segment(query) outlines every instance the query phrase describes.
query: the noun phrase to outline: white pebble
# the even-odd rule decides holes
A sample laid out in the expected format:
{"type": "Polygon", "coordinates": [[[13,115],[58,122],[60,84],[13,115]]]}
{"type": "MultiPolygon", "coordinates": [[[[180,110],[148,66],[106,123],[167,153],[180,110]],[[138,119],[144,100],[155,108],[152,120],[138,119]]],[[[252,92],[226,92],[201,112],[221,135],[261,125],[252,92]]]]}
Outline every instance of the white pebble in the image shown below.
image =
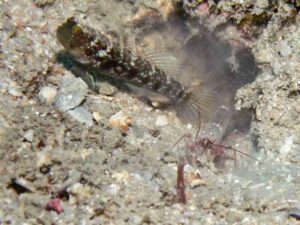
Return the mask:
{"type": "Polygon", "coordinates": [[[84,108],[80,106],[70,110],[68,110],[68,113],[71,117],[79,122],[86,124],[89,128],[90,127],[93,125],[93,117],[91,113],[84,108]]]}
{"type": "Polygon", "coordinates": [[[29,142],[32,142],[33,140],[34,134],[34,130],[30,130],[26,131],[26,132],[23,137],[29,142]]]}
{"type": "Polygon", "coordinates": [[[283,57],[287,57],[292,53],[292,49],[291,48],[287,42],[288,41],[282,41],[281,44],[280,48],[280,52],[283,57]]]}
{"type": "Polygon", "coordinates": [[[23,96],[23,95],[19,87],[9,87],[8,89],[8,93],[13,96],[15,97],[19,97],[23,96]]]}
{"type": "Polygon", "coordinates": [[[290,135],[292,136],[288,136],[285,140],[283,145],[281,146],[280,151],[281,157],[286,157],[291,151],[293,147],[294,143],[294,135],[290,135]]]}
{"type": "Polygon", "coordinates": [[[190,129],[188,130],[192,129],[192,124],[189,123],[186,125],[187,129],[190,129]]]}
{"type": "Polygon", "coordinates": [[[88,86],[86,84],[81,78],[77,78],[72,75],[67,75],[62,78],[59,91],[58,90],[57,96],[55,99],[55,104],[60,110],[65,111],[73,109],[81,104],[81,103],[84,99],[86,95],[88,90],[88,86]]]}
{"type": "Polygon", "coordinates": [[[99,112],[93,112],[92,114],[94,119],[95,119],[99,124],[102,118],[99,112]]]}
{"type": "Polygon", "coordinates": [[[164,115],[159,115],[156,120],[155,125],[160,126],[164,126],[168,125],[169,121],[168,123],[168,118],[164,115]]]}
{"type": "Polygon", "coordinates": [[[109,194],[114,196],[117,195],[120,190],[121,189],[119,185],[113,184],[112,184],[106,189],[109,194]]]}
{"type": "Polygon", "coordinates": [[[39,93],[39,97],[41,101],[47,103],[47,104],[51,104],[54,100],[57,94],[57,89],[55,87],[45,86],[47,87],[42,87],[39,93]]]}

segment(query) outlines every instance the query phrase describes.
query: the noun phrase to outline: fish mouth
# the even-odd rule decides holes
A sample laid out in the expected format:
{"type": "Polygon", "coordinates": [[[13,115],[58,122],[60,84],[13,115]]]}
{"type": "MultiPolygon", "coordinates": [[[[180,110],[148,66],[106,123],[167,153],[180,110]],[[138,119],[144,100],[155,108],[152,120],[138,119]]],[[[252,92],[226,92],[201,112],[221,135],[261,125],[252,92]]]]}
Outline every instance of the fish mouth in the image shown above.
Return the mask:
{"type": "Polygon", "coordinates": [[[89,61],[85,56],[85,54],[82,48],[82,46],[84,46],[85,41],[86,41],[81,35],[78,39],[78,37],[74,36],[73,31],[74,28],[79,27],[78,22],[78,20],[74,17],[69,17],[62,25],[57,28],[57,32],[56,34],[59,41],[64,47],[68,53],[69,53],[73,56],[80,62],[84,64],[89,63],[89,61]],[[84,42],[84,43],[80,43],[83,42],[84,42]]]}
{"type": "Polygon", "coordinates": [[[67,21],[57,28],[57,30],[56,34],[57,38],[62,45],[68,50],[70,50],[70,41],[72,37],[72,31],[73,27],[77,25],[78,23],[77,19],[74,17],[70,17],[67,21]]]}

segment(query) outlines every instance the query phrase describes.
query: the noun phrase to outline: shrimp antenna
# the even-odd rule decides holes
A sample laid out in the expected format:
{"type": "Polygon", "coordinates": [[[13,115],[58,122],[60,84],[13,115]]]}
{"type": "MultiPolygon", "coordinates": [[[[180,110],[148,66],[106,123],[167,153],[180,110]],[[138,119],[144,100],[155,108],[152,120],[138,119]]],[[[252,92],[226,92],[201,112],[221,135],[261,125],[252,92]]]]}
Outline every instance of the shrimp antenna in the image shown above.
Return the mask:
{"type": "Polygon", "coordinates": [[[201,113],[199,109],[198,111],[198,113],[199,117],[198,115],[199,121],[199,123],[197,132],[195,138],[195,143],[197,139],[200,132],[201,126],[201,113]]]}
{"type": "Polygon", "coordinates": [[[258,163],[262,163],[263,162],[250,155],[234,148],[230,146],[225,146],[217,144],[215,144],[213,143],[214,146],[221,147],[232,150],[248,157],[254,160],[260,162],[258,163]]]}

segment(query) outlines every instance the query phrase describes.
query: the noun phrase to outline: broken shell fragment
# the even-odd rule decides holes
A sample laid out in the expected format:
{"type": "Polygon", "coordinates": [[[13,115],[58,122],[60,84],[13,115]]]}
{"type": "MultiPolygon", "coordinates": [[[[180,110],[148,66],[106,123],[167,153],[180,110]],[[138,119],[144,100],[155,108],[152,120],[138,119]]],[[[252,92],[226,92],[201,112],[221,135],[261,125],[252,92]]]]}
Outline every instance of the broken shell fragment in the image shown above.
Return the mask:
{"type": "Polygon", "coordinates": [[[203,185],[201,186],[206,186],[207,184],[207,182],[201,178],[201,176],[199,172],[197,171],[191,171],[189,172],[188,172],[187,176],[187,180],[191,187],[193,188],[203,185]]]}
{"type": "Polygon", "coordinates": [[[204,180],[200,179],[196,179],[196,180],[191,181],[190,186],[193,188],[200,186],[207,186],[207,182],[204,180]]]}
{"type": "Polygon", "coordinates": [[[96,120],[97,123],[100,123],[102,118],[99,112],[94,112],[92,113],[94,120],[96,120]]]}
{"type": "Polygon", "coordinates": [[[112,178],[116,179],[118,182],[125,182],[123,183],[127,182],[130,176],[127,171],[123,171],[121,172],[112,174],[112,178]]]}
{"type": "Polygon", "coordinates": [[[69,204],[74,205],[78,204],[84,200],[85,199],[90,197],[91,195],[91,193],[89,187],[80,183],[75,183],[67,189],[68,193],[70,194],[69,203],[69,204]]]}
{"type": "Polygon", "coordinates": [[[36,155],[36,164],[38,168],[40,168],[44,166],[47,166],[52,164],[52,160],[49,153],[46,151],[40,151],[42,152],[37,152],[36,155]]]}
{"type": "Polygon", "coordinates": [[[126,134],[129,128],[129,127],[132,123],[132,119],[127,115],[126,115],[121,111],[110,117],[109,122],[109,126],[113,128],[118,128],[122,133],[126,134]]]}

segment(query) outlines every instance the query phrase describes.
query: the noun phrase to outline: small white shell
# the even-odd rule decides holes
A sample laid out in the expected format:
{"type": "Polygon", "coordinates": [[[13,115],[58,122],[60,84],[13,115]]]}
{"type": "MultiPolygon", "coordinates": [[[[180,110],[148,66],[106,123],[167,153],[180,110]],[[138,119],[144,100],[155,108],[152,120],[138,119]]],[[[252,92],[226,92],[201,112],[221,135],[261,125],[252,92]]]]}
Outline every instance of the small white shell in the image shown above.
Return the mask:
{"type": "Polygon", "coordinates": [[[24,188],[28,191],[31,192],[36,192],[36,190],[33,184],[30,182],[21,177],[17,178],[14,181],[14,183],[24,188]]]}

